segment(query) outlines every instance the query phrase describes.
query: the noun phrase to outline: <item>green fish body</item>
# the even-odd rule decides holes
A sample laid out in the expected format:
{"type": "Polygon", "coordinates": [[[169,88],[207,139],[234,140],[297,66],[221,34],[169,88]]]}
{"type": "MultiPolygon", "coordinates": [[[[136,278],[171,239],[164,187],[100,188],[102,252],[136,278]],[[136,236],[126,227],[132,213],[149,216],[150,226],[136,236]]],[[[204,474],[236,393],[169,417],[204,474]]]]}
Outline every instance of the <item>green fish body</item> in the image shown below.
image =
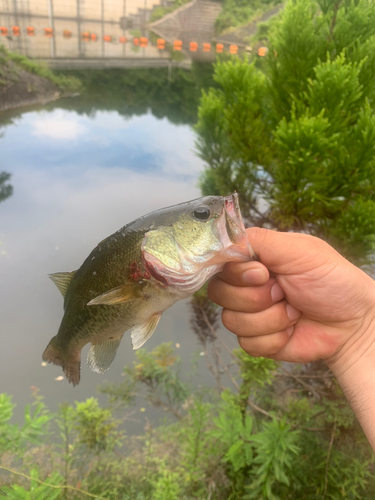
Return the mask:
{"type": "Polygon", "coordinates": [[[228,260],[241,261],[250,260],[250,249],[238,204],[238,194],[226,197],[210,196],[155,211],[128,224],[98,244],[77,271],[50,275],[64,297],[64,315],[57,335],[52,338],[43,354],[44,361],[61,366],[69,382],[76,386],[79,382],[81,350],[87,343],[91,343],[87,361],[92,370],[102,373],[108,369],[114,358],[118,347],[125,332],[131,330],[133,349],[141,347],[153,333],[163,312],[177,301],[193,294],[214,274],[220,271],[228,260]]]}

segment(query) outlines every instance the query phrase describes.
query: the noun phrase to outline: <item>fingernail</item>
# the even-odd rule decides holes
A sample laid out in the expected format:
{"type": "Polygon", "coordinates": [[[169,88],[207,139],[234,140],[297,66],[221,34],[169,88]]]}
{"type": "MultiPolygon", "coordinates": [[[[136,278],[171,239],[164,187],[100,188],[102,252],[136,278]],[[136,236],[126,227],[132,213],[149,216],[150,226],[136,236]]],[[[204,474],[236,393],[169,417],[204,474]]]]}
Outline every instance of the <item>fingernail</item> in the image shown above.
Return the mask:
{"type": "Polygon", "coordinates": [[[291,336],[293,333],[295,328],[294,324],[293,326],[288,327],[286,330],[289,336],[291,336]]]}
{"type": "Polygon", "coordinates": [[[293,321],[300,317],[301,313],[301,312],[289,304],[287,304],[286,307],[287,315],[290,320],[293,321]]]}
{"type": "Polygon", "coordinates": [[[244,272],[242,276],[243,282],[250,285],[261,285],[263,284],[267,281],[268,277],[266,270],[260,267],[256,268],[250,269],[244,272]]]}
{"type": "Polygon", "coordinates": [[[280,285],[276,282],[275,282],[271,289],[271,297],[273,301],[273,302],[277,302],[284,298],[285,297],[285,293],[284,292],[280,285]]]}

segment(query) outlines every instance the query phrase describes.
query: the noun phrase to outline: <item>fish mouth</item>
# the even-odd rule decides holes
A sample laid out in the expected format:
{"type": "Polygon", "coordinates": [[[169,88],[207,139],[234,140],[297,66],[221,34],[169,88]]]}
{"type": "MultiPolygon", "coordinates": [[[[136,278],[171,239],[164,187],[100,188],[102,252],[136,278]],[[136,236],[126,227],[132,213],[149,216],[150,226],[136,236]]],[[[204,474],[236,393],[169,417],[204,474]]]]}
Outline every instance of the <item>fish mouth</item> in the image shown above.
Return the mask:
{"type": "Polygon", "coordinates": [[[249,243],[239,204],[239,198],[238,193],[234,192],[234,193],[224,198],[224,208],[226,231],[231,242],[237,246],[241,247],[245,247],[251,257],[254,257],[254,252],[249,243]]]}

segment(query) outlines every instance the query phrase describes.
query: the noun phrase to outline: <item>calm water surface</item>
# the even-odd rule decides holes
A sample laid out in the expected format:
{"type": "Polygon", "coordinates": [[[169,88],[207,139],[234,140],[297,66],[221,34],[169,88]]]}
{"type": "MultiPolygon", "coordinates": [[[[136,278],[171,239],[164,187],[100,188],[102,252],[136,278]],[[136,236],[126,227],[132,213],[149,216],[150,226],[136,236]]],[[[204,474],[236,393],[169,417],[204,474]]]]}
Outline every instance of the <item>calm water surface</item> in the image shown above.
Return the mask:
{"type": "MultiPolygon", "coordinates": [[[[0,205],[0,232],[1,376],[0,391],[13,394],[20,417],[24,403],[30,400],[30,386],[38,386],[52,410],[62,401],[82,400],[94,394],[96,386],[105,380],[121,381],[122,366],[135,360],[129,336],[125,335],[111,369],[104,376],[91,372],[85,362],[88,345],[82,354],[81,384],[75,388],[64,381],[54,380],[63,373],[59,367],[41,365],[41,355],[50,338],[56,334],[62,315],[63,301],[59,291],[47,277],[48,273],[77,269],[98,242],[127,223],[150,211],[200,196],[196,181],[203,165],[194,154],[194,133],[188,125],[174,125],[166,119],[157,119],[151,113],[125,118],[115,111],[95,111],[89,116],[61,108],[57,103],[50,108],[24,112],[2,127],[0,141],[1,159],[0,170],[11,172],[14,195],[0,205]]],[[[179,343],[183,372],[190,371],[190,359],[194,352],[202,350],[190,329],[188,305],[186,301],[177,304],[165,313],[153,337],[145,344],[148,350],[165,341],[179,343]]],[[[209,383],[210,377],[204,369],[202,375],[209,383]]]]}
{"type": "MultiPolygon", "coordinates": [[[[83,82],[81,96],[61,100],[39,109],[28,109],[0,115],[0,171],[10,172],[14,194],[0,205],[0,392],[11,393],[17,406],[16,419],[21,422],[24,404],[30,401],[30,386],[38,386],[50,409],[56,410],[59,402],[81,400],[97,394],[96,386],[106,380],[120,383],[123,366],[135,360],[129,335],[125,335],[110,370],[104,376],[89,371],[85,361],[88,345],[82,353],[81,384],[74,388],[65,380],[55,380],[63,374],[60,367],[42,365],[42,353],[51,337],[57,333],[63,311],[63,297],[48,277],[49,273],[77,269],[97,243],[129,222],[148,212],[201,196],[196,183],[204,165],[194,154],[194,134],[191,126],[197,121],[197,111],[201,89],[213,85],[211,62],[216,55],[202,52],[202,42],[212,40],[214,12],[209,22],[199,23],[199,14],[192,12],[179,31],[163,32],[163,25],[152,35],[147,25],[154,7],[166,3],[161,0],[114,0],[109,4],[99,0],[82,1],[38,0],[11,3],[0,0],[0,26],[8,27],[8,35],[0,37],[0,42],[9,49],[47,62],[50,66],[71,72],[83,82]],[[133,36],[146,36],[149,40],[146,48],[134,47],[133,36]],[[177,37],[185,41],[182,52],[172,51],[173,40],[177,37]],[[199,51],[192,53],[186,49],[190,40],[199,41],[199,51]],[[87,41],[80,36],[83,31],[97,34],[97,41],[87,41]],[[165,49],[156,48],[156,37],[166,38],[165,49]],[[45,26],[53,27],[53,38],[45,37],[45,26]],[[26,26],[35,27],[35,36],[26,36],[26,26]],[[20,37],[13,34],[12,25],[20,26],[20,37]],[[111,35],[112,43],[104,43],[103,35],[111,35]],[[71,38],[65,38],[64,30],[71,30],[71,38]],[[120,44],[120,35],[128,41],[120,44]]],[[[189,302],[178,303],[164,313],[155,333],[145,346],[149,351],[162,342],[177,344],[182,359],[181,372],[186,380],[192,369],[190,359],[202,350],[189,324],[189,302]]],[[[192,380],[194,385],[215,383],[202,358],[198,356],[199,375],[192,380]]],[[[155,422],[161,413],[149,409],[138,416],[130,432],[140,431],[146,417],[155,422]]],[[[225,339],[231,348],[236,346],[236,340],[228,332],[225,339]]],[[[98,396],[104,404],[107,397],[98,396]]],[[[145,404],[138,401],[138,409],[145,404]]]]}

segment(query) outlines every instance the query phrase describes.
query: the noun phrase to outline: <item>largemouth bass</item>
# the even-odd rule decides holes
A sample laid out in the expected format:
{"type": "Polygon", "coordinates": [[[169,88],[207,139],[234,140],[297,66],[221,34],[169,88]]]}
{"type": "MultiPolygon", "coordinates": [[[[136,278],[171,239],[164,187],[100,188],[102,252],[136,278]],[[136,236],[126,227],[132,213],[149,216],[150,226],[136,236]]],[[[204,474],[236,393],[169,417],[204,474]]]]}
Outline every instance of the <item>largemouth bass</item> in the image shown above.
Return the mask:
{"type": "Polygon", "coordinates": [[[138,349],[150,338],[157,326],[163,312],[177,301],[188,297],[201,288],[210,277],[221,270],[226,262],[251,260],[252,251],[248,241],[238,202],[238,194],[234,194],[227,197],[208,196],[152,212],[128,224],[98,244],[77,271],[57,273],[49,275],[64,297],[64,315],[57,335],[51,339],[43,354],[43,360],[61,366],[67,378],[74,386],[79,383],[81,350],[87,343],[91,343],[87,359],[88,365],[93,371],[104,373],[113,361],[124,333],[131,328],[132,349],[138,349]]]}

